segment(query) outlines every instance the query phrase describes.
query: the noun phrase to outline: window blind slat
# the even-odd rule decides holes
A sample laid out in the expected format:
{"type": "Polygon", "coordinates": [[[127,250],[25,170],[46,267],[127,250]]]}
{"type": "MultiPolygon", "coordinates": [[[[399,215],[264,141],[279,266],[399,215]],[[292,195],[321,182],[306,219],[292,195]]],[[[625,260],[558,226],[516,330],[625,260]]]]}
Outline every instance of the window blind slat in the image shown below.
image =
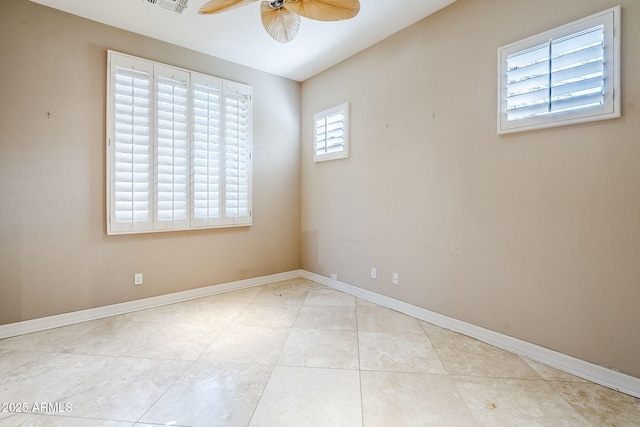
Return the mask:
{"type": "Polygon", "coordinates": [[[542,76],[531,78],[524,80],[519,81],[515,83],[508,85],[507,91],[508,97],[511,97],[536,91],[548,89],[549,85],[549,80],[548,75],[542,75],[542,76]]]}
{"type": "Polygon", "coordinates": [[[571,54],[589,47],[603,44],[604,38],[604,29],[602,25],[600,25],[581,32],[557,39],[552,41],[551,47],[552,51],[552,57],[556,57],[564,55],[571,54]]]}
{"type": "Polygon", "coordinates": [[[552,101],[556,102],[557,101],[566,98],[574,97],[586,94],[599,94],[602,99],[603,95],[603,88],[604,82],[602,77],[594,77],[596,78],[587,79],[567,84],[557,86],[552,89],[552,101]]]}
{"type": "Polygon", "coordinates": [[[544,61],[532,65],[507,71],[507,82],[511,84],[530,79],[542,76],[548,75],[549,71],[548,62],[544,61]]]}
{"type": "Polygon", "coordinates": [[[531,66],[535,64],[543,62],[546,63],[549,59],[549,51],[548,44],[544,43],[523,51],[511,54],[507,58],[507,66],[508,71],[531,66]]]}
{"type": "Polygon", "coordinates": [[[555,112],[566,111],[590,107],[593,107],[602,105],[602,100],[603,98],[601,93],[597,93],[595,94],[587,94],[559,100],[553,103],[553,111],[555,112]]]}
{"type": "Polygon", "coordinates": [[[525,108],[542,103],[548,104],[549,100],[548,98],[549,92],[547,88],[542,89],[514,96],[507,98],[507,110],[509,111],[520,108],[525,108]]]}
{"type": "Polygon", "coordinates": [[[578,82],[585,80],[598,80],[602,82],[604,77],[602,63],[591,63],[583,66],[572,68],[556,73],[552,76],[552,86],[555,87],[578,82]]]}
{"type": "Polygon", "coordinates": [[[542,103],[519,108],[507,111],[509,121],[510,120],[516,120],[523,119],[528,117],[532,117],[548,113],[548,103],[542,103]]]}
{"type": "Polygon", "coordinates": [[[603,63],[604,51],[602,44],[601,44],[581,50],[572,54],[554,57],[552,61],[552,71],[557,72],[569,68],[575,67],[589,63],[596,62],[603,63]]]}

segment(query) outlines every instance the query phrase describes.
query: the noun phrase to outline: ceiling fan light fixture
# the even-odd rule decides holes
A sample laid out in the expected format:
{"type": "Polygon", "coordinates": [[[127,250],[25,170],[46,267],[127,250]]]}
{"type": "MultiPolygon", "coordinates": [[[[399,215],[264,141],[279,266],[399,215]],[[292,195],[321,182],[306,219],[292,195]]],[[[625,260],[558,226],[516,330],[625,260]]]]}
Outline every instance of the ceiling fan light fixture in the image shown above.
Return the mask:
{"type": "MultiPolygon", "coordinates": [[[[261,2],[260,10],[263,27],[270,36],[278,42],[286,43],[294,39],[299,29],[301,17],[321,21],[336,21],[354,18],[359,13],[360,7],[359,0],[266,0],[261,2]]],[[[210,0],[199,9],[199,14],[216,14],[253,3],[259,0],[210,0]]]]}

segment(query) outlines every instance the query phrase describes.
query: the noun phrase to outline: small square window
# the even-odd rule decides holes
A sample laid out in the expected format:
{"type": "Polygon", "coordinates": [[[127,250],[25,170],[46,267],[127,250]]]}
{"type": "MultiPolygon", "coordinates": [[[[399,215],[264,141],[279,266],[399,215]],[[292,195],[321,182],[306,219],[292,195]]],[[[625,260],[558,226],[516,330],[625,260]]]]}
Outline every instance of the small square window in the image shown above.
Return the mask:
{"type": "Polygon", "coordinates": [[[498,133],[509,133],[620,117],[620,8],[619,6],[498,49],[499,64],[498,107],[498,133]]]}
{"type": "Polygon", "coordinates": [[[345,158],[349,157],[349,105],[346,103],[330,109],[314,114],[314,162],[345,158]]]}

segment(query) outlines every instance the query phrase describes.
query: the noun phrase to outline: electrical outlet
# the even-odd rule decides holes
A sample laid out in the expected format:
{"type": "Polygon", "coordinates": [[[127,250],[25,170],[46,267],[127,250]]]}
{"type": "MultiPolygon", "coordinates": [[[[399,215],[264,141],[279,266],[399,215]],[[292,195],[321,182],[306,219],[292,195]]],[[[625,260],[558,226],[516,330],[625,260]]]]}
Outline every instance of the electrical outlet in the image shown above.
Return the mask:
{"type": "Polygon", "coordinates": [[[337,274],[331,274],[330,276],[332,280],[337,280],[337,274]]]}
{"type": "Polygon", "coordinates": [[[141,273],[136,273],[134,276],[134,285],[141,285],[143,282],[143,274],[141,273]]]}
{"type": "Polygon", "coordinates": [[[393,273],[392,279],[392,283],[395,285],[398,285],[399,283],[399,277],[398,273],[393,273]]]}
{"type": "Polygon", "coordinates": [[[377,272],[376,268],[371,268],[370,276],[372,279],[376,279],[377,277],[377,272]]]}

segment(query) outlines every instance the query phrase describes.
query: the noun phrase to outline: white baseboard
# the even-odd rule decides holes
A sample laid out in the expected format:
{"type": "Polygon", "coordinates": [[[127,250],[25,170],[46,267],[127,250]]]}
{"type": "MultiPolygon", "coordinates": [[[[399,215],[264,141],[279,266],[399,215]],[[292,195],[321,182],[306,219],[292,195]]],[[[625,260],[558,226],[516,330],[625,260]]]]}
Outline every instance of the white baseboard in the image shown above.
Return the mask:
{"type": "Polygon", "coordinates": [[[624,393],[640,398],[640,379],[624,374],[542,347],[446,316],[385,296],[345,283],[303,270],[292,271],[216,285],[127,302],[3,325],[0,325],[0,339],[69,325],[166,305],[261,285],[277,281],[303,277],[371,302],[397,311],[446,329],[472,337],[491,345],[624,393]]]}
{"type": "Polygon", "coordinates": [[[0,339],[69,325],[137,311],[209,296],[256,286],[282,280],[297,278],[302,276],[302,270],[294,270],[292,271],[205,287],[116,304],[72,312],[8,324],[0,325],[0,339]]]}
{"type": "Polygon", "coordinates": [[[434,312],[336,280],[331,279],[317,274],[302,270],[302,277],[309,279],[368,301],[397,311],[446,329],[466,335],[507,351],[593,382],[618,391],[640,398],[640,379],[618,372],[533,344],[434,312]]]}

